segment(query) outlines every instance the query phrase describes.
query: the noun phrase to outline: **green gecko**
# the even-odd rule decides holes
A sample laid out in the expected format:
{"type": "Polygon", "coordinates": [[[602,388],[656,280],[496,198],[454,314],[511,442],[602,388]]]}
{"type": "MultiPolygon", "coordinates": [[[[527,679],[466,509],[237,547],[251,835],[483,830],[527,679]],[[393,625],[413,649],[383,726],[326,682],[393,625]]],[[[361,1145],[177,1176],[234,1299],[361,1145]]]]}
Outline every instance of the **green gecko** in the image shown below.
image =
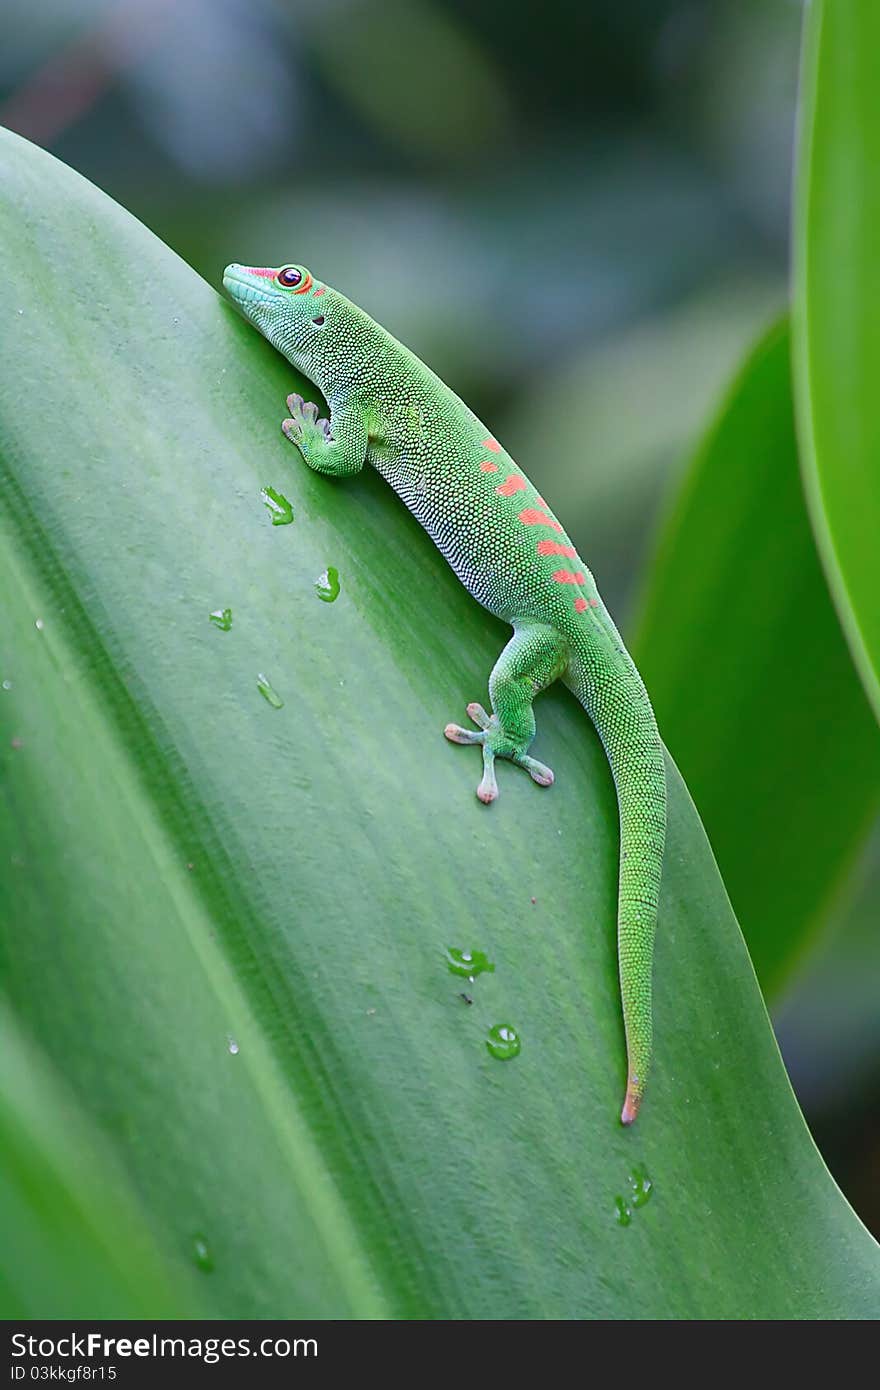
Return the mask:
{"type": "Polygon", "coordinates": [[[425,528],[463,585],[485,608],[511,625],[514,632],[489,677],[490,714],[478,702],[466,706],[477,732],[449,723],[444,735],[455,743],[480,745],[484,767],[476,795],[486,804],[498,797],[495,759],[507,758],[526,770],[537,784],[549,787],[555,775],[528,753],[536,733],[533,699],[559,678],[571,689],[594,723],[606,751],[617,790],[620,821],[618,959],[629,1074],[621,1121],[630,1125],[641,1105],[652,1052],[652,961],[666,829],[666,792],[663,748],[647,692],[587,569],[547,503],[479,419],[431,370],[358,307],[299,265],[257,269],[232,263],[224,272],[224,288],[265,337],[323,393],[331,415],[321,420],[317,406],[292,393],[282,429],[314,471],[350,476],[369,463],[387,480],[425,528]]]}

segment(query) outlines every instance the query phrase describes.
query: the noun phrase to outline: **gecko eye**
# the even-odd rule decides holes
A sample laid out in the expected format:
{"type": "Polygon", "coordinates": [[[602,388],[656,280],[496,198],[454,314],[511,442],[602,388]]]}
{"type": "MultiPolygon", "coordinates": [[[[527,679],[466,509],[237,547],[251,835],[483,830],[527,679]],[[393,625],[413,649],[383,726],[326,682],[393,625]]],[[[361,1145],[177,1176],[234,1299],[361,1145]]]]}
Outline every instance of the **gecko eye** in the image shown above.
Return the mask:
{"type": "Polygon", "coordinates": [[[277,274],[276,279],[279,284],[287,288],[291,288],[299,284],[302,278],[301,272],[294,267],[286,267],[277,274]]]}
{"type": "Polygon", "coordinates": [[[325,321],[325,317],[322,315],[313,318],[313,323],[317,326],[322,326],[325,321]]]}

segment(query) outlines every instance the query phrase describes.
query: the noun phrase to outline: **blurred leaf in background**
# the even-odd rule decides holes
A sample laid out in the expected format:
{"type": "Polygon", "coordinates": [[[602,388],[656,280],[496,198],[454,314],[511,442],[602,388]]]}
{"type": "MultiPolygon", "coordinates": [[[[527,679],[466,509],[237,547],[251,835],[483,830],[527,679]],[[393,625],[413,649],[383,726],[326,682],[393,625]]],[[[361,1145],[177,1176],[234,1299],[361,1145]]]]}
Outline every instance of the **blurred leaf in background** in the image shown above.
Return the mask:
{"type": "Polygon", "coordinates": [[[646,578],[644,606],[632,649],[651,693],[667,746],[680,763],[702,813],[765,993],[776,995],[839,893],[861,851],[880,804],[880,732],[856,673],[818,559],[801,484],[791,395],[789,334],[785,326],[772,329],[750,356],[694,460],[661,533],[656,559],[646,578]]]}
{"type": "Polygon", "coordinates": [[[880,830],[877,826],[815,952],[780,1000],[774,1012],[774,1025],[798,1099],[810,1118],[812,1132],[827,1162],[870,1229],[880,1233],[880,1192],[877,1181],[880,1147],[877,1118],[880,1113],[880,1008],[877,1001],[880,976],[880,933],[878,929],[878,904],[880,900],[880,830]]]}
{"type": "Polygon", "coordinates": [[[587,557],[613,611],[627,613],[647,551],[647,519],[654,515],[666,490],[677,486],[681,465],[758,330],[782,304],[781,285],[752,279],[703,292],[616,335],[606,343],[535,376],[512,414],[506,435],[515,441],[514,453],[542,482],[542,489],[587,557]]]}
{"type": "Polygon", "coordinates": [[[802,147],[795,226],[795,312],[796,382],[803,463],[814,524],[831,589],[869,698],[880,716],[880,413],[876,405],[880,375],[880,259],[877,242],[880,219],[880,89],[874,59],[880,45],[880,6],[853,0],[830,4],[817,0],[807,21],[803,69],[802,147]]]}

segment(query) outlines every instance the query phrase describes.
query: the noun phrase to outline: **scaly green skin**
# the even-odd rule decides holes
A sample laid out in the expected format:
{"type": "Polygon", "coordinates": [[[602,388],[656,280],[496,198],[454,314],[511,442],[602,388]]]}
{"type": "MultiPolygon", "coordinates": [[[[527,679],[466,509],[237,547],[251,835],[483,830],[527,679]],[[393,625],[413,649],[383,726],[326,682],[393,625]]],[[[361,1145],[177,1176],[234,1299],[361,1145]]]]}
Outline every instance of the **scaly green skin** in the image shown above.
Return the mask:
{"type": "Polygon", "coordinates": [[[666,800],[663,750],[648,695],[590,574],[546,503],[476,416],[424,364],[356,306],[296,264],[276,269],[228,266],[223,277],[228,292],[269,341],[320,388],[330,407],[330,420],[319,420],[317,407],[292,394],[283,428],[313,470],[338,475],[355,473],[369,462],[382,474],[420,521],[466,588],[486,608],[513,626],[513,634],[489,677],[490,715],[477,703],[467,707],[478,733],[451,724],[444,730],[450,741],[481,745],[484,772],[476,794],[487,804],[498,796],[494,760],[505,757],[524,767],[540,786],[553,783],[552,771],[528,755],[535,733],[533,698],[558,678],[564,680],[590,715],[606,750],[618,793],[621,841],[618,924],[619,967],[628,1056],[628,1081],[621,1121],[634,1121],[643,1095],[652,1049],[652,958],[665,838],[666,800]]]}

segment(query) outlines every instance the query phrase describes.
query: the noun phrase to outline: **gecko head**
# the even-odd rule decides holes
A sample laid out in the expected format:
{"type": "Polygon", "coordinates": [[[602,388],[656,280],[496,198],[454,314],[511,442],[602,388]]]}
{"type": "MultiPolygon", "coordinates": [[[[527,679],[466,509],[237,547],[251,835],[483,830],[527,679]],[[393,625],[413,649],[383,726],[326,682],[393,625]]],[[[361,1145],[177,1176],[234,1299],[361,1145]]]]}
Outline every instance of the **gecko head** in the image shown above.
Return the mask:
{"type": "Polygon", "coordinates": [[[319,385],[323,385],[320,374],[314,370],[332,356],[330,342],[343,298],[316,280],[305,266],[291,263],[276,268],[250,267],[233,263],[226,267],[223,277],[224,287],[239,308],[272,344],[319,385]]]}

